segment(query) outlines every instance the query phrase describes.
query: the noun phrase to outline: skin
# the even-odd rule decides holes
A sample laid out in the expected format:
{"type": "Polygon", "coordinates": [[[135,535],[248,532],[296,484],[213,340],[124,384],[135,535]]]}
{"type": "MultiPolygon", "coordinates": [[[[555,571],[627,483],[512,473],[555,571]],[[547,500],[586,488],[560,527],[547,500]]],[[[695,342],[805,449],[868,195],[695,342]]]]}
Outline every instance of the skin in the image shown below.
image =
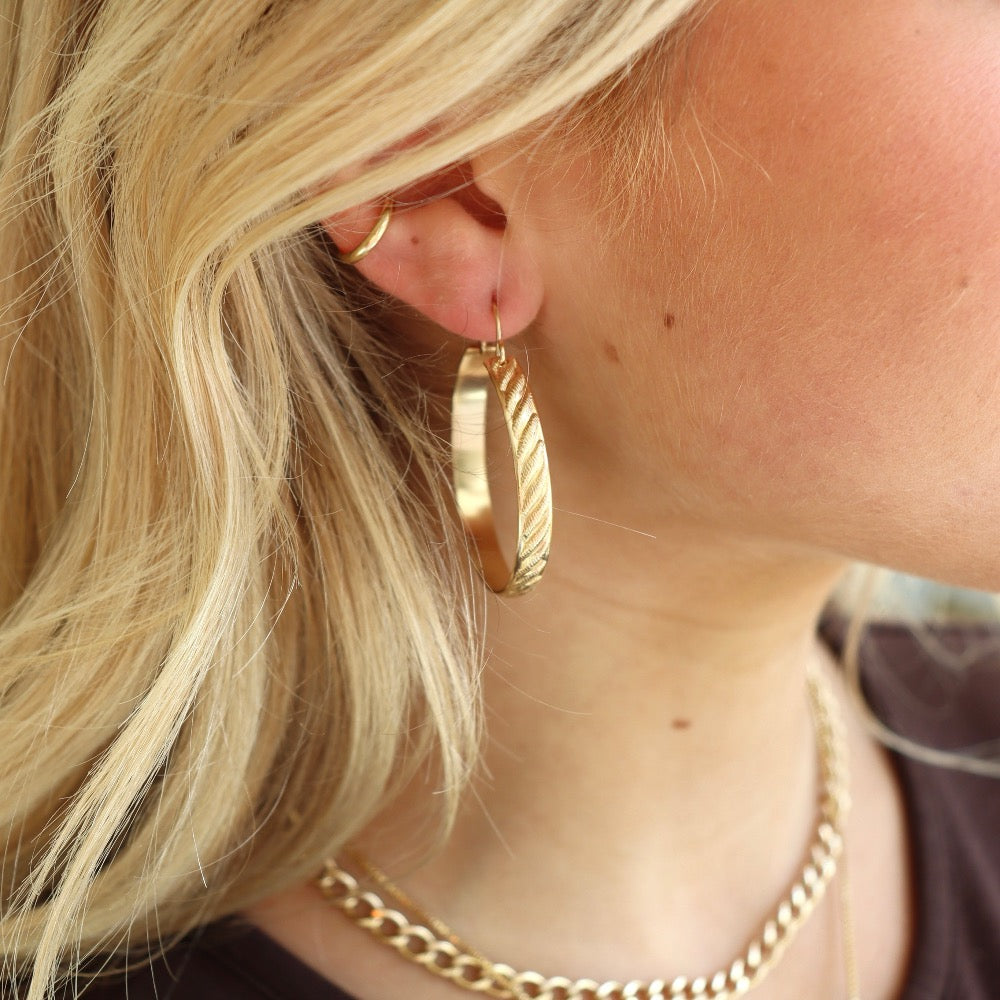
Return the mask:
{"type": "Polygon", "coordinates": [[[614,284],[628,290],[614,310],[633,331],[634,364],[618,344],[624,366],[648,381],[633,398],[670,400],[671,423],[627,414],[652,437],[667,431],[676,442],[668,497],[680,494],[704,511],[707,502],[720,523],[975,586],[997,587],[1000,568],[987,526],[997,514],[997,412],[990,404],[997,384],[1000,319],[1000,244],[993,221],[1000,202],[1000,66],[995,58],[998,11],[994,3],[883,2],[795,6],[765,2],[722,3],[699,30],[690,60],[692,107],[673,135],[677,194],[648,203],[662,237],[645,258],[685,262],[665,280],[660,266],[637,276],[623,260],[614,284]],[[667,311],[678,317],[671,329],[657,328],[667,311]]]}
{"type": "MultiPolygon", "coordinates": [[[[713,970],[735,957],[794,876],[812,832],[817,767],[803,691],[806,664],[832,669],[813,632],[825,598],[849,560],[857,557],[972,586],[1000,588],[1000,406],[994,405],[1000,369],[1000,6],[990,0],[719,0],[694,30],[674,83],[683,78],[685,100],[670,102],[670,155],[639,200],[640,233],[609,225],[592,159],[566,146],[528,146],[517,136],[468,164],[474,182],[505,214],[502,252],[453,201],[401,213],[361,271],[453,333],[484,337],[497,274],[508,338],[521,331],[549,448],[557,510],[556,545],[544,583],[528,600],[490,604],[485,686],[490,734],[482,778],[444,851],[417,871],[405,867],[408,831],[387,823],[370,832],[363,849],[396,872],[415,896],[499,961],[575,976],[642,978],[713,970]],[[446,250],[440,272],[413,246],[455,247],[463,262],[461,302],[448,292],[446,250]]],[[[906,829],[898,789],[884,754],[852,722],[853,808],[849,838],[864,997],[887,1000],[899,995],[911,941],[906,829]]],[[[364,1000],[453,997],[454,992],[358,934],[304,886],[259,906],[250,916],[307,961],[364,1000]]],[[[828,900],[756,995],[761,1000],[843,997],[836,911],[828,900]]],[[[374,204],[327,225],[343,247],[379,213],[374,204]]]]}

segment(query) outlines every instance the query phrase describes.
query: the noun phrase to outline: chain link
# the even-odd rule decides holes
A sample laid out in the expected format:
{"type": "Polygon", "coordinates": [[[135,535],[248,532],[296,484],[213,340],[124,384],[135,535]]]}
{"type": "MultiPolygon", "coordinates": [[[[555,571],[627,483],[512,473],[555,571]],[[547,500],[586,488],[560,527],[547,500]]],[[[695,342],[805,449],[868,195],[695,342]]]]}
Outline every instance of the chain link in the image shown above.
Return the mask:
{"type": "Polygon", "coordinates": [[[415,913],[425,923],[412,923],[401,911],[388,907],[376,892],[362,889],[356,878],[330,859],[316,883],[329,901],[351,920],[416,964],[468,991],[505,1000],[728,1000],[744,995],[768,973],[827,890],[843,850],[843,827],[849,807],[848,771],[843,730],[832,691],[818,672],[809,672],[809,698],[816,737],[822,785],[815,838],[800,874],[743,954],[714,975],[666,980],[619,982],[544,976],[534,971],[519,972],[502,963],[495,963],[467,945],[438,918],[431,918],[372,863],[358,859],[368,877],[399,904],[415,913]]]}

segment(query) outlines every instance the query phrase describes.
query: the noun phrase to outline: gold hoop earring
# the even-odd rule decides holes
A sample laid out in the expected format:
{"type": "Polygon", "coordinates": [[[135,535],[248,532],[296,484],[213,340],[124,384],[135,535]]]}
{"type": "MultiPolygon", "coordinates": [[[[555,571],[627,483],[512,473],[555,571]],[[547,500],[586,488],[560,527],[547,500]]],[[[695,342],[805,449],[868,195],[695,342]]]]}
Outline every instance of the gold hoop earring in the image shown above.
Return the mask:
{"type": "Polygon", "coordinates": [[[351,251],[336,254],[336,258],[341,262],[352,265],[358,263],[374,250],[386,232],[393,214],[394,206],[392,201],[388,200],[374,226],[359,244],[351,251]]]}
{"type": "Polygon", "coordinates": [[[496,344],[482,343],[463,352],[452,400],[452,450],[455,493],[461,519],[477,554],[482,575],[493,593],[512,596],[525,593],[538,583],[548,559],[551,542],[553,511],[548,461],[541,426],[527,380],[516,360],[505,355],[497,302],[493,306],[496,329],[496,344]],[[486,466],[486,410],[488,382],[492,384],[502,408],[513,456],[517,503],[517,542],[512,568],[508,568],[497,538],[486,466]]]}

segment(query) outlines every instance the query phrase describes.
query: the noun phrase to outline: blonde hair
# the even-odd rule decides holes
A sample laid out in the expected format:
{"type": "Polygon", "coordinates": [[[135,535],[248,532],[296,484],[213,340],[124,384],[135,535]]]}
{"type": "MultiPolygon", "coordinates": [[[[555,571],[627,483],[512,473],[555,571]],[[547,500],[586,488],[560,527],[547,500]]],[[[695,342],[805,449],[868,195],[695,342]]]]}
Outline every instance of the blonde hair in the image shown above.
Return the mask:
{"type": "Polygon", "coordinates": [[[8,4],[0,23],[0,86],[6,111],[0,127],[0,470],[0,799],[5,837],[0,887],[3,984],[29,974],[28,1000],[37,1000],[83,957],[171,938],[303,878],[369,821],[408,779],[433,781],[447,823],[478,749],[477,644],[467,558],[452,530],[439,445],[423,419],[428,403],[412,385],[357,280],[334,264],[316,220],[406,185],[563,108],[625,73],[633,60],[691,7],[695,0],[350,0],[278,4],[264,0],[49,0],[8,4]]]}

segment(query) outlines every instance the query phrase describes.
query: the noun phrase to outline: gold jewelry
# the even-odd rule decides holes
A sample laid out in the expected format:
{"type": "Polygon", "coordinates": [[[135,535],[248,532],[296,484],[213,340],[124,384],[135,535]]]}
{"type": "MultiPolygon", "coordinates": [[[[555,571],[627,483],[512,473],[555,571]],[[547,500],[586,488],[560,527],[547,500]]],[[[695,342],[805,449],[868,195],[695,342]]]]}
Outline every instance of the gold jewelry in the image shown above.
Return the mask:
{"type": "Polygon", "coordinates": [[[846,847],[840,861],[841,875],[839,884],[840,890],[838,899],[842,938],[842,946],[845,971],[845,980],[848,992],[846,1000],[861,1000],[857,953],[854,927],[853,908],[851,889],[851,882],[848,872],[848,859],[846,847]]]}
{"type": "Polygon", "coordinates": [[[550,551],[553,513],[548,461],[541,426],[527,380],[516,360],[507,357],[503,342],[497,301],[493,305],[497,341],[492,346],[484,343],[464,351],[453,392],[451,436],[455,493],[460,516],[474,546],[485,582],[495,593],[507,595],[523,594],[536,585],[542,574],[550,551]],[[496,533],[486,466],[486,410],[488,382],[492,384],[502,408],[513,456],[517,499],[517,542],[512,568],[508,570],[496,533]]]}
{"type": "Polygon", "coordinates": [[[394,210],[394,205],[391,199],[386,201],[384,208],[372,229],[352,251],[336,253],[336,257],[340,262],[352,265],[358,263],[374,250],[386,232],[394,210]]]}
{"type": "MultiPolygon", "coordinates": [[[[849,806],[847,757],[835,695],[817,670],[809,674],[809,699],[816,736],[822,786],[815,839],[800,875],[743,954],[714,975],[622,983],[546,976],[530,971],[519,972],[505,964],[493,962],[464,943],[447,925],[425,913],[377,867],[362,859],[358,862],[370,881],[422,923],[414,923],[398,909],[387,907],[377,892],[361,890],[358,881],[333,860],[327,861],[317,884],[328,900],[359,926],[413,962],[463,988],[506,1000],[725,1000],[742,995],[758,984],[777,962],[834,877],[844,846],[844,828],[849,806]]],[[[846,888],[842,884],[841,907],[846,983],[850,1000],[859,999],[853,927],[846,888]]]]}

